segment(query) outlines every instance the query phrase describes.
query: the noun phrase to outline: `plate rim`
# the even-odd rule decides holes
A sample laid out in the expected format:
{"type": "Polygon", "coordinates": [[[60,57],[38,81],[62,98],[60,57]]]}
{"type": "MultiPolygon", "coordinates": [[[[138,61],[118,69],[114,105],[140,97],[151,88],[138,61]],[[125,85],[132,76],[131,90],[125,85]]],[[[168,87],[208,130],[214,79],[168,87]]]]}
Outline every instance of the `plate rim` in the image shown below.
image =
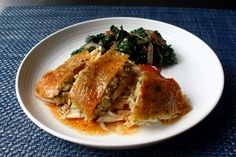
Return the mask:
{"type": "Polygon", "coordinates": [[[15,86],[16,96],[19,103],[22,109],[30,120],[40,128],[45,131],[56,137],[75,143],[98,148],[113,149],[120,149],[135,148],[161,142],[162,141],[169,139],[185,132],[193,127],[198,124],[209,115],[216,106],[218,103],[222,95],[225,81],[223,67],[217,55],[210,46],[197,36],[194,34],[178,26],[165,22],[153,19],[144,18],[136,17],[108,17],[104,18],[99,18],[76,23],[58,30],[56,32],[52,33],[39,41],[38,43],[29,50],[21,62],[18,68],[16,75],[15,86]],[[194,123],[192,123],[185,129],[177,132],[167,137],[161,138],[160,140],[156,140],[141,142],[134,144],[117,144],[119,145],[114,144],[114,145],[102,143],[104,144],[102,144],[95,141],[88,141],[68,136],[58,132],[49,127],[48,127],[39,121],[28,111],[23,102],[21,98],[21,95],[19,91],[19,79],[22,68],[22,67],[29,56],[35,48],[39,46],[49,38],[53,36],[58,33],[77,26],[80,25],[106,20],[130,20],[128,19],[134,20],[145,21],[149,21],[153,23],[157,22],[163,24],[173,27],[176,29],[183,31],[189,35],[196,37],[199,41],[212,51],[211,53],[215,58],[218,63],[220,68],[222,81],[220,85],[220,90],[214,104],[211,109],[194,123]]]}

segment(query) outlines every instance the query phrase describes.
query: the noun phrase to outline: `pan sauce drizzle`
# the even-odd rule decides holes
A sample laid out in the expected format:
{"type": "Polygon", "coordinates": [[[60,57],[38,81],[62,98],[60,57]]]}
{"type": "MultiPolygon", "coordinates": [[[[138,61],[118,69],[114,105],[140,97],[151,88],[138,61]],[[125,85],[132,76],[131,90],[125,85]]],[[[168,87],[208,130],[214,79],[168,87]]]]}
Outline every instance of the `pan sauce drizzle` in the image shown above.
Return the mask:
{"type": "Polygon", "coordinates": [[[108,129],[108,131],[105,130],[101,128],[99,124],[96,122],[90,121],[92,122],[85,121],[82,119],[77,118],[69,119],[63,119],[59,112],[58,114],[57,107],[53,104],[47,104],[52,113],[55,118],[65,125],[79,132],[90,135],[106,135],[110,133],[114,132],[120,135],[128,135],[133,134],[138,132],[140,127],[138,126],[127,127],[123,126],[123,122],[120,122],[110,123],[106,125],[108,129]]]}

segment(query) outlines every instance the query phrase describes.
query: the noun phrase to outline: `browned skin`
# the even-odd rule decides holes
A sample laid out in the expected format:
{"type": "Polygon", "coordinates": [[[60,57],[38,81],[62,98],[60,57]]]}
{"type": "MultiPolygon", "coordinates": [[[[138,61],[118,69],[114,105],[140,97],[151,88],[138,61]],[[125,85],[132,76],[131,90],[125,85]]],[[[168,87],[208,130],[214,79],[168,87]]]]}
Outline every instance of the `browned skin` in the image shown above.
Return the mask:
{"type": "Polygon", "coordinates": [[[152,119],[167,120],[169,120],[173,118],[176,118],[190,111],[191,109],[186,98],[182,93],[180,88],[176,81],[173,79],[167,79],[163,77],[154,69],[145,65],[141,65],[141,69],[143,72],[143,80],[140,91],[141,89],[141,94],[138,99],[138,103],[136,104],[130,117],[128,118],[132,121],[137,121],[137,122],[141,121],[144,122],[148,121],[152,119]]]}
{"type": "Polygon", "coordinates": [[[79,53],[71,57],[61,65],[54,70],[50,71],[43,76],[39,81],[36,86],[36,95],[44,100],[52,98],[58,95],[60,91],[60,87],[62,84],[66,84],[72,82],[74,78],[74,75],[80,71],[84,66],[87,60],[88,61],[90,57],[90,54],[86,51],[79,53]]]}
{"type": "Polygon", "coordinates": [[[110,51],[101,56],[100,58],[92,62],[80,73],[69,94],[69,96],[73,102],[77,105],[80,110],[84,112],[88,120],[90,120],[94,118],[93,116],[93,112],[97,105],[100,101],[102,96],[103,96],[105,90],[108,85],[113,77],[117,74],[126,61],[128,61],[128,55],[123,55],[123,57],[120,53],[113,51],[115,50],[110,50],[110,51]]]}

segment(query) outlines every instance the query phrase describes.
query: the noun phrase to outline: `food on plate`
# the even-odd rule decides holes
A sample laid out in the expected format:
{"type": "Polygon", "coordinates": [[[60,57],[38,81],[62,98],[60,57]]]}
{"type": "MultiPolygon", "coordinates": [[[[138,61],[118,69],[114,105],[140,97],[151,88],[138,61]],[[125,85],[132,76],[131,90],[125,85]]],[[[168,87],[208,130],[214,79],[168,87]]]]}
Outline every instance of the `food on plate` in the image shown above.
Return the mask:
{"type": "Polygon", "coordinates": [[[125,84],[129,84],[129,80],[128,75],[129,71],[126,69],[129,69],[128,56],[111,50],[97,59],[89,63],[78,75],[69,93],[69,97],[70,101],[73,105],[77,106],[80,111],[85,118],[85,119],[90,120],[94,119],[96,116],[101,114],[106,111],[104,110],[109,107],[110,103],[109,103],[112,99],[116,99],[121,93],[124,90],[125,84]],[[124,84],[119,84],[122,79],[124,84]],[[116,90],[120,90],[120,92],[116,90]]]}
{"type": "Polygon", "coordinates": [[[172,78],[165,78],[160,75],[159,71],[150,66],[144,65],[139,65],[141,71],[136,88],[132,95],[129,99],[131,99],[129,106],[131,111],[128,117],[128,124],[144,124],[150,122],[169,120],[176,118],[190,111],[190,107],[186,96],[182,94],[181,90],[177,82],[172,78]]]}
{"type": "MultiPolygon", "coordinates": [[[[96,46],[95,49],[89,50],[92,47],[83,46],[82,50],[73,54],[71,57],[56,69],[48,72],[40,79],[36,85],[36,90],[35,94],[39,99],[56,107],[61,119],[65,119],[74,125],[73,122],[78,126],[84,126],[80,129],[86,132],[90,128],[85,126],[96,126],[96,123],[103,130],[108,132],[117,130],[127,132],[127,128],[150,124],[150,122],[159,122],[169,121],[178,118],[187,113],[191,110],[187,97],[183,94],[179,85],[173,78],[164,78],[160,72],[160,66],[164,66],[168,61],[155,62],[143,64],[137,64],[143,62],[137,62],[132,59],[132,53],[125,53],[119,49],[119,45],[123,40],[116,43],[112,42],[109,47],[96,46]],[[159,67],[152,66],[153,63],[159,67]]],[[[120,31],[112,25],[110,34],[116,32],[123,31],[122,26],[120,31]]],[[[156,42],[160,40],[165,44],[164,40],[154,38],[156,42]]],[[[153,33],[150,33],[150,38],[153,33]]],[[[132,37],[132,34],[127,35],[132,37]]],[[[144,30],[146,32],[153,32],[144,30]]]]}
{"type": "Polygon", "coordinates": [[[71,57],[61,65],[57,68],[54,70],[47,72],[37,84],[36,87],[36,96],[42,100],[46,102],[54,103],[58,105],[64,103],[66,103],[67,99],[65,98],[67,97],[66,92],[68,92],[72,86],[74,79],[74,75],[80,71],[85,65],[85,63],[89,60],[91,55],[87,52],[89,51],[85,51],[81,53],[79,53],[71,57]]]}
{"type": "Polygon", "coordinates": [[[176,55],[171,47],[171,45],[167,45],[166,41],[157,30],[155,31],[145,29],[141,27],[137,29],[133,30],[129,32],[124,30],[122,26],[119,28],[113,25],[112,25],[109,30],[104,33],[102,33],[95,35],[88,36],[86,40],[86,44],[79,49],[74,51],[72,54],[73,55],[83,51],[85,49],[91,52],[93,50],[100,46],[102,47],[102,54],[106,53],[111,47],[115,45],[115,49],[120,52],[122,52],[129,55],[129,59],[137,64],[146,64],[153,65],[161,67],[165,66],[169,66],[177,63],[176,55]]]}

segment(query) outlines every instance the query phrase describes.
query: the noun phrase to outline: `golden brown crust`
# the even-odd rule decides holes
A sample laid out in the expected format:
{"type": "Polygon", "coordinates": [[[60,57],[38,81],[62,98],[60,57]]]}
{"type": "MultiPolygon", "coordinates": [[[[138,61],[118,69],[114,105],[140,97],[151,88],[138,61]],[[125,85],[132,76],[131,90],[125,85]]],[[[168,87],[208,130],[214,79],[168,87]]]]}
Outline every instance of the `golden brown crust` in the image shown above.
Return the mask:
{"type": "Polygon", "coordinates": [[[67,81],[68,78],[73,78],[73,73],[70,71],[60,71],[54,70],[56,71],[50,71],[44,75],[42,79],[37,83],[36,91],[37,95],[46,98],[51,98],[59,94],[59,87],[62,83],[67,81]]]}
{"type": "Polygon", "coordinates": [[[113,77],[117,74],[124,64],[124,63],[128,61],[128,55],[123,55],[113,50],[111,50],[106,53],[96,60],[89,63],[86,68],[82,71],[81,71],[72,88],[69,94],[69,96],[72,102],[76,104],[79,109],[83,112],[84,112],[88,120],[94,119],[93,118],[93,114],[94,110],[99,102],[100,102],[105,90],[113,77]]]}
{"type": "Polygon", "coordinates": [[[191,110],[191,107],[190,107],[186,98],[182,93],[180,88],[176,81],[173,79],[166,79],[156,72],[155,72],[149,68],[140,68],[143,70],[141,87],[140,90],[140,94],[138,97],[138,101],[134,105],[132,112],[129,118],[130,122],[144,122],[162,120],[166,120],[178,117],[186,113],[191,110]]]}
{"type": "Polygon", "coordinates": [[[84,66],[87,60],[88,61],[90,57],[90,54],[86,51],[83,52],[79,53],[71,57],[61,65],[57,68],[54,70],[50,71],[43,76],[39,81],[36,86],[36,93],[37,97],[42,97],[40,98],[44,100],[46,99],[50,99],[58,95],[63,85],[65,85],[73,81],[74,77],[74,75],[80,71],[84,66]]]}

